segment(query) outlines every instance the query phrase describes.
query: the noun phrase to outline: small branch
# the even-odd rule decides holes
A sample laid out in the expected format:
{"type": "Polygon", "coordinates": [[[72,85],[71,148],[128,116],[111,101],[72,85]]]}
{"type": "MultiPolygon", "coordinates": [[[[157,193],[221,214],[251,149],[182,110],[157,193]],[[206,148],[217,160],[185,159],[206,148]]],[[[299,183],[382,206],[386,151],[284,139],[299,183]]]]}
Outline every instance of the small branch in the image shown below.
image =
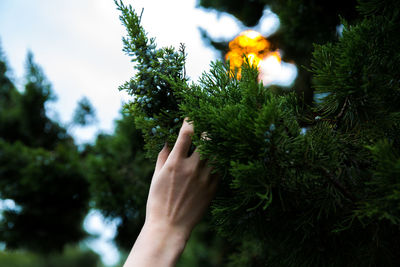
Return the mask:
{"type": "Polygon", "coordinates": [[[142,17],[144,10],[144,8],[142,8],[141,12],[139,17],[138,24],[141,24],[142,17]]]}
{"type": "Polygon", "coordinates": [[[321,167],[321,169],[329,180],[344,196],[349,199],[353,202],[355,202],[357,201],[355,197],[347,190],[347,188],[342,185],[329,171],[329,170],[323,167],[321,167]]]}
{"type": "Polygon", "coordinates": [[[184,43],[180,43],[180,49],[179,49],[182,54],[183,55],[185,59],[183,67],[183,75],[184,77],[182,78],[186,79],[186,56],[185,47],[184,43]]]}
{"type": "Polygon", "coordinates": [[[347,106],[348,100],[348,96],[347,96],[344,102],[344,104],[341,110],[337,116],[336,119],[338,120],[342,117],[347,106]]]}

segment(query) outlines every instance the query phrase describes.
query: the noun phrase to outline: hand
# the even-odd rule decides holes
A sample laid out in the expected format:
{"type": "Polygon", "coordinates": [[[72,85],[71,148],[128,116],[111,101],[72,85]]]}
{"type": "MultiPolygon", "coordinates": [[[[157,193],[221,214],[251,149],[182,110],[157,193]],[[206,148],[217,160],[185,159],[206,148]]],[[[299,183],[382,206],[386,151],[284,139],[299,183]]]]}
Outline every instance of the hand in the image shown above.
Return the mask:
{"type": "Polygon", "coordinates": [[[191,137],[193,133],[193,127],[185,120],[181,128],[178,138],[171,152],[166,144],[158,156],[147,202],[145,224],[124,266],[174,266],[186,243],[194,226],[198,223],[211,201],[215,193],[218,180],[211,175],[211,168],[207,164],[205,160],[201,160],[197,149],[188,157],[188,153],[191,145],[191,137]]]}
{"type": "Polygon", "coordinates": [[[191,144],[191,135],[193,135],[193,126],[184,121],[175,145],[172,151],[169,151],[168,146],[164,146],[163,150],[159,154],[155,171],[149,193],[146,212],[146,223],[153,224],[166,224],[179,232],[187,238],[191,231],[200,219],[205,211],[214,195],[217,183],[217,179],[210,176],[211,169],[204,160],[200,160],[200,156],[197,150],[191,156],[187,157],[191,144]]]}

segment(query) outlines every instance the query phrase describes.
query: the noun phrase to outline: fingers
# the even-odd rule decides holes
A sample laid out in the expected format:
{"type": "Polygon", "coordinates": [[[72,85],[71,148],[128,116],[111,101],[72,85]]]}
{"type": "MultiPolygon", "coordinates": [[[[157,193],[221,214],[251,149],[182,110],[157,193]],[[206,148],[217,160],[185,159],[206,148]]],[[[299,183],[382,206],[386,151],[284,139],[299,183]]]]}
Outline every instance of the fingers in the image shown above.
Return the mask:
{"type": "Polygon", "coordinates": [[[214,195],[216,191],[217,187],[219,183],[220,178],[217,174],[212,172],[213,170],[213,168],[207,160],[203,165],[200,176],[200,180],[204,180],[202,181],[206,184],[211,195],[214,195]]]}
{"type": "Polygon", "coordinates": [[[194,162],[196,163],[201,161],[201,158],[198,147],[193,151],[193,152],[189,158],[194,162]]]}
{"type": "Polygon", "coordinates": [[[181,128],[176,142],[173,149],[172,148],[171,154],[174,157],[182,158],[186,158],[188,154],[191,144],[192,138],[191,140],[193,133],[194,135],[194,129],[192,125],[187,122],[187,119],[185,119],[181,128]]]}
{"type": "Polygon", "coordinates": [[[156,164],[155,171],[156,172],[158,172],[164,165],[166,161],[167,160],[170,153],[170,150],[167,144],[166,142],[162,150],[159,152],[156,164]]]}

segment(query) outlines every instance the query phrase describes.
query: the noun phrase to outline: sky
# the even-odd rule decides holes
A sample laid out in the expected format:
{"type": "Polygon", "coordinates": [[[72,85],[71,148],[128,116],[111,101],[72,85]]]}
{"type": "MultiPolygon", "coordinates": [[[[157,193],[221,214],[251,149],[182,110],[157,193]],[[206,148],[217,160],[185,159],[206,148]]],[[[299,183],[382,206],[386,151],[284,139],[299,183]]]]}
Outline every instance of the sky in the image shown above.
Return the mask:
{"type": "MultiPolygon", "coordinates": [[[[66,127],[79,143],[92,142],[98,132],[112,132],[114,128],[114,120],[118,118],[122,105],[131,98],[126,93],[118,91],[118,87],[133,76],[134,70],[129,57],[122,52],[122,38],[125,34],[125,30],[121,23],[113,0],[0,0],[0,41],[2,49],[12,70],[11,77],[20,89],[23,88],[25,59],[28,51],[32,51],[35,60],[43,69],[48,79],[53,86],[53,90],[58,99],[49,105],[49,115],[66,127]],[[69,127],[77,101],[84,96],[88,98],[96,110],[98,121],[96,125],[86,128],[69,127]]],[[[196,7],[196,0],[125,0],[124,4],[132,4],[135,9],[140,11],[144,8],[142,23],[150,37],[156,37],[157,46],[173,46],[178,47],[180,43],[185,43],[188,55],[186,69],[189,76],[193,81],[197,80],[203,71],[207,71],[211,61],[218,59],[219,53],[203,43],[198,27],[206,29],[211,37],[228,41],[247,28],[230,15],[207,11],[196,7]]],[[[94,210],[85,221],[85,227],[91,231],[103,233],[100,239],[89,243],[101,253],[106,264],[114,264],[118,259],[118,253],[111,243],[116,223],[105,224],[99,213],[94,210]]],[[[279,28],[279,18],[267,9],[258,26],[252,27],[266,37],[279,28]]],[[[290,84],[297,72],[294,65],[285,65],[279,79],[284,84],[290,84]]]]}

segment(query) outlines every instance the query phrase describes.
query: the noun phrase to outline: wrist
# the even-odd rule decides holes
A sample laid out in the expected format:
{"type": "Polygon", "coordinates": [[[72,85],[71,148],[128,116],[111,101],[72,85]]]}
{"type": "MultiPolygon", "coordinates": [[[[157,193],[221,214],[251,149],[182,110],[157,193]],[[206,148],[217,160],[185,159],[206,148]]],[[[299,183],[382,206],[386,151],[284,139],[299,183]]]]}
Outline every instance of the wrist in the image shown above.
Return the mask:
{"type": "Polygon", "coordinates": [[[167,224],[151,223],[146,221],[140,233],[124,266],[125,267],[137,266],[158,267],[174,267],[183,251],[189,236],[179,229],[167,224]]]}
{"type": "Polygon", "coordinates": [[[186,244],[186,243],[190,236],[192,229],[187,225],[182,225],[178,223],[173,222],[173,220],[166,218],[162,219],[156,218],[152,216],[147,216],[143,228],[151,232],[164,237],[164,236],[169,239],[173,239],[173,242],[186,244]]]}
{"type": "Polygon", "coordinates": [[[154,257],[158,257],[160,260],[160,262],[171,263],[171,266],[174,266],[179,257],[182,253],[185,247],[190,234],[178,227],[173,226],[168,224],[162,223],[145,222],[145,223],[140,234],[143,237],[147,240],[151,240],[151,245],[154,250],[154,257]]]}

